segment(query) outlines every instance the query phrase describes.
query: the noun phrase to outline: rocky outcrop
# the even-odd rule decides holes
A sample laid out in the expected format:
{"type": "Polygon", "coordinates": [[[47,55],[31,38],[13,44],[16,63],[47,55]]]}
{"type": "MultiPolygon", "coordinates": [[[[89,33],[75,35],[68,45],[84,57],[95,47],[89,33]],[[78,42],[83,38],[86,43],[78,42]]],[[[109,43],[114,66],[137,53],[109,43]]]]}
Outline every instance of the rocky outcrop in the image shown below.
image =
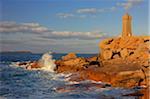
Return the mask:
{"type": "Polygon", "coordinates": [[[58,68],[57,67],[57,72],[69,73],[73,73],[74,74],[70,76],[70,80],[73,81],[80,81],[90,79],[88,80],[101,81],[110,84],[115,87],[132,87],[140,85],[146,85],[146,80],[145,71],[142,71],[140,64],[136,63],[128,62],[121,58],[117,59],[112,59],[108,61],[109,60],[103,60],[100,64],[97,56],[94,57],[88,58],[84,59],[86,58],[77,57],[77,58],[64,61],[65,60],[58,60],[56,64],[57,64],[58,68]]]}
{"type": "Polygon", "coordinates": [[[76,75],[72,76],[70,80],[72,81],[76,81],[87,80],[87,79],[97,81],[101,81],[111,85],[115,87],[128,87],[126,88],[133,87],[143,85],[147,84],[146,83],[145,80],[145,76],[141,70],[142,69],[136,68],[132,69],[134,68],[132,66],[128,68],[125,68],[123,65],[120,69],[116,69],[115,66],[109,67],[110,68],[106,67],[97,67],[93,66],[92,68],[92,66],[89,68],[78,72],[78,75],[76,75]]]}
{"type": "MultiPolygon", "coordinates": [[[[123,37],[113,38],[102,40],[104,41],[100,42],[101,58],[105,60],[111,59],[118,58],[120,57],[124,59],[128,57],[133,56],[135,57],[140,56],[141,53],[146,53],[149,55],[150,49],[149,45],[150,43],[150,37],[141,37],[132,36],[128,37],[125,37],[127,38],[123,37]],[[119,57],[116,57],[117,56],[119,57]]],[[[149,56],[145,56],[145,57],[142,58],[149,58],[147,57],[149,56]]],[[[145,55],[146,55],[146,54],[143,54],[145,55]]]]}
{"type": "Polygon", "coordinates": [[[99,60],[99,55],[98,55],[91,57],[88,58],[78,57],[74,54],[76,53],[71,54],[73,53],[69,53],[65,56],[62,56],[61,60],[58,60],[55,62],[57,66],[57,70],[56,70],[58,73],[63,72],[63,73],[66,72],[72,72],[70,73],[75,72],[85,70],[85,69],[90,67],[93,66],[99,67],[102,66],[101,62],[99,60]],[[74,57],[71,57],[72,56],[74,57]]]}
{"type": "Polygon", "coordinates": [[[77,58],[76,54],[72,52],[70,53],[69,53],[65,56],[62,57],[62,61],[63,59],[64,61],[77,58]]]}
{"type": "MultiPolygon", "coordinates": [[[[104,65],[104,66],[108,64],[111,66],[112,64],[116,64],[117,68],[121,68],[119,67],[121,66],[115,63],[119,62],[119,64],[129,64],[135,63],[137,67],[138,66],[139,66],[143,72],[145,76],[145,80],[148,82],[150,78],[148,71],[150,70],[150,52],[150,37],[148,36],[129,36],[125,37],[111,38],[103,40],[100,44],[101,55],[100,57],[104,65]],[[119,61],[114,61],[117,60],[119,61]]],[[[116,80],[113,84],[119,85],[115,82],[121,82],[116,80]]],[[[121,77],[121,75],[118,75],[120,78],[125,79],[124,77],[121,77]]],[[[127,65],[126,68],[130,67],[127,65]]],[[[127,76],[127,78],[131,78],[129,77],[127,76]]],[[[134,65],[133,67],[135,67],[134,65]]],[[[116,78],[118,78],[117,76],[116,78]]]]}
{"type": "Polygon", "coordinates": [[[86,59],[81,57],[77,57],[74,53],[70,53],[65,56],[63,56],[61,60],[57,60],[56,63],[57,67],[57,71],[58,73],[61,72],[76,72],[81,70],[85,68],[87,64],[88,66],[89,63],[86,59]]]}

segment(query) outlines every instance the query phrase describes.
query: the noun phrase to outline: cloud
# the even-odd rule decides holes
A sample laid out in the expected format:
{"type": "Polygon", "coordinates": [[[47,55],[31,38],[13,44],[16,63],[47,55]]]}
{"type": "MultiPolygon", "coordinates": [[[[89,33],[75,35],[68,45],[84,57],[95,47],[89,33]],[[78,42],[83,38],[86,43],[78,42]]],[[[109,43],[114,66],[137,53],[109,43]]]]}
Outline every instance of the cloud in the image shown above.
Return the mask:
{"type": "Polygon", "coordinates": [[[105,35],[104,33],[98,32],[79,32],[65,31],[54,31],[49,34],[42,36],[43,38],[58,39],[74,39],[87,40],[91,40],[103,38],[105,35]]]}
{"type": "Polygon", "coordinates": [[[80,9],[76,9],[78,10],[75,12],[80,13],[97,13],[97,9],[95,8],[84,8],[80,9]]]}
{"type": "Polygon", "coordinates": [[[26,33],[31,33],[29,32],[36,33],[46,32],[51,31],[47,28],[42,26],[37,23],[23,23],[19,24],[15,22],[0,22],[0,33],[15,33],[19,32],[26,33]]]}
{"type": "Polygon", "coordinates": [[[110,11],[114,11],[118,8],[114,6],[110,8],[109,7],[110,11]]]}
{"type": "Polygon", "coordinates": [[[79,18],[86,18],[88,14],[91,14],[92,15],[101,13],[106,12],[117,10],[116,9],[115,5],[114,7],[106,8],[97,9],[99,8],[82,8],[78,9],[74,12],[72,13],[74,14],[70,13],[57,13],[57,17],[58,16],[61,18],[68,18],[72,17],[79,18]]]}
{"type": "Polygon", "coordinates": [[[74,15],[70,13],[58,13],[57,16],[61,18],[75,17],[74,16],[74,15]]]}
{"type": "Polygon", "coordinates": [[[72,18],[70,17],[79,18],[86,18],[88,14],[92,14],[91,15],[100,13],[105,12],[113,11],[116,10],[116,7],[111,7],[109,8],[100,8],[102,9],[94,8],[81,8],[76,10],[75,12],[71,13],[57,13],[56,15],[60,18],[72,18]]]}
{"type": "Polygon", "coordinates": [[[83,14],[95,14],[109,11],[115,10],[115,7],[110,7],[112,8],[99,8],[101,9],[95,8],[86,8],[78,9],[77,8],[76,13],[83,14]]]}
{"type": "Polygon", "coordinates": [[[43,26],[38,23],[24,23],[8,22],[0,22],[0,33],[6,34],[9,33],[13,33],[11,34],[18,33],[31,34],[35,34],[32,36],[34,36],[45,39],[76,39],[91,40],[103,38],[105,35],[101,32],[81,32],[65,31],[59,31],[48,29],[48,28],[43,26]]]}
{"type": "Polygon", "coordinates": [[[145,0],[122,0],[122,1],[115,3],[117,4],[111,7],[105,8],[93,8],[95,7],[87,8],[89,7],[85,8],[81,8],[77,9],[74,11],[72,12],[74,13],[58,13],[57,16],[59,16],[61,18],[67,18],[71,17],[82,18],[86,18],[87,16],[87,14],[92,14],[90,15],[97,14],[107,12],[115,11],[116,10],[120,8],[121,7],[122,7],[126,10],[128,10],[134,6],[136,6],[143,2],[145,0]]]}
{"type": "Polygon", "coordinates": [[[1,44],[24,44],[26,42],[18,40],[17,39],[15,40],[8,39],[10,40],[0,40],[1,44]]]}
{"type": "Polygon", "coordinates": [[[134,6],[135,6],[143,2],[145,0],[127,0],[127,1],[120,3],[118,1],[117,6],[121,6],[126,10],[128,10],[134,6]]]}
{"type": "Polygon", "coordinates": [[[116,10],[116,6],[112,6],[114,7],[106,8],[84,8],[78,9],[77,8],[76,13],[83,14],[95,14],[105,12],[112,11],[116,10]]]}

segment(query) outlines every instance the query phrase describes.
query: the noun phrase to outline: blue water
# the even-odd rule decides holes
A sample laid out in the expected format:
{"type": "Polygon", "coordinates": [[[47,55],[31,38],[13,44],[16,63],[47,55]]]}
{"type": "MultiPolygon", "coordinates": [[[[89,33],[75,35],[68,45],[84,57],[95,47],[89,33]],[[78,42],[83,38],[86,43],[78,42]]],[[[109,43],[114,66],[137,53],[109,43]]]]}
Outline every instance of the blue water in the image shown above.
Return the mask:
{"type": "MultiPolygon", "coordinates": [[[[2,61],[6,62],[10,62],[25,61],[32,61],[40,59],[43,54],[39,54],[25,53],[18,53],[20,54],[12,53],[2,53],[4,54],[0,54],[0,62],[4,62],[2,61]]],[[[58,60],[59,59],[63,56],[67,54],[52,54],[54,59],[58,60]]],[[[95,55],[97,54],[77,54],[78,57],[90,57],[95,55]]]]}
{"type": "MultiPolygon", "coordinates": [[[[111,98],[118,99],[135,99],[138,97],[123,97],[122,94],[126,94],[131,93],[137,91],[134,89],[130,89],[114,88],[110,87],[102,88],[98,88],[95,86],[90,86],[89,88],[90,83],[94,83],[91,81],[78,82],[78,84],[74,84],[71,82],[67,81],[67,75],[63,74],[57,74],[40,70],[26,70],[20,67],[16,67],[10,64],[13,62],[31,61],[41,59],[39,58],[43,55],[41,54],[30,54],[32,53],[27,54],[21,53],[23,54],[12,54],[8,53],[10,54],[1,54],[0,61],[0,99],[77,99],[75,98],[82,99],[113,99],[111,98]],[[64,90],[55,90],[58,88],[62,88],[64,90]]],[[[66,54],[53,54],[53,58],[56,59],[60,59],[60,57],[66,54]]],[[[93,56],[93,54],[78,54],[78,56],[87,57],[93,56]]],[[[99,83],[97,84],[102,84],[100,83],[99,83]]]]}

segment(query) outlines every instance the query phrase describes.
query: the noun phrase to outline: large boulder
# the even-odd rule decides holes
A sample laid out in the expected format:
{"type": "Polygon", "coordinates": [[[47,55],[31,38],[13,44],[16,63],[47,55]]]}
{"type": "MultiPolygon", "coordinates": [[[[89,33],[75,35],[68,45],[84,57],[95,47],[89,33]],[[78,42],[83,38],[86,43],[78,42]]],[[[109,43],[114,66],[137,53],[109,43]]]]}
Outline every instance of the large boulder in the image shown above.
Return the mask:
{"type": "Polygon", "coordinates": [[[67,60],[60,60],[56,61],[57,68],[57,72],[60,72],[58,73],[63,72],[75,72],[81,70],[85,68],[87,64],[89,64],[89,62],[86,62],[88,61],[84,58],[80,57],[76,58],[67,60]]]}
{"type": "Polygon", "coordinates": [[[124,50],[123,48],[120,52],[122,58],[125,59],[128,55],[129,57],[129,53],[127,49],[125,48],[124,50]]]}
{"type": "Polygon", "coordinates": [[[62,60],[65,60],[63,61],[73,59],[77,58],[76,54],[72,52],[70,53],[69,53],[65,56],[62,57],[62,60]]]}
{"type": "Polygon", "coordinates": [[[110,50],[105,50],[101,53],[103,53],[103,59],[107,60],[110,59],[111,59],[111,58],[113,54],[112,50],[108,49],[110,50]]]}

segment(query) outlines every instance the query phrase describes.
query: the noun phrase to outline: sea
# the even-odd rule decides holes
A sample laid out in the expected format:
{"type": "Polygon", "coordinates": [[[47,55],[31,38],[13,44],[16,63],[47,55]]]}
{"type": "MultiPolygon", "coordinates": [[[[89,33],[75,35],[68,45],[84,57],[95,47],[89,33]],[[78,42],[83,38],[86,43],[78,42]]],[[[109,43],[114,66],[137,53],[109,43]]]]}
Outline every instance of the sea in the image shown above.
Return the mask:
{"type": "MultiPolygon", "coordinates": [[[[125,94],[130,94],[135,92],[139,90],[141,88],[119,88],[108,86],[101,88],[96,86],[99,85],[104,85],[104,82],[98,82],[87,80],[86,81],[74,82],[68,81],[69,75],[71,74],[65,74],[61,73],[59,74],[47,71],[41,70],[27,70],[21,67],[19,67],[15,66],[15,63],[20,62],[32,61],[39,60],[42,56],[43,54],[23,53],[2,53],[4,54],[0,54],[0,99],[136,99],[139,97],[135,96],[128,96],[125,94]]],[[[52,53],[53,59],[58,60],[58,59],[67,54],[58,54],[54,53],[53,55],[52,53]]],[[[96,55],[94,54],[77,54],[77,56],[82,57],[90,57],[96,55]]]]}

